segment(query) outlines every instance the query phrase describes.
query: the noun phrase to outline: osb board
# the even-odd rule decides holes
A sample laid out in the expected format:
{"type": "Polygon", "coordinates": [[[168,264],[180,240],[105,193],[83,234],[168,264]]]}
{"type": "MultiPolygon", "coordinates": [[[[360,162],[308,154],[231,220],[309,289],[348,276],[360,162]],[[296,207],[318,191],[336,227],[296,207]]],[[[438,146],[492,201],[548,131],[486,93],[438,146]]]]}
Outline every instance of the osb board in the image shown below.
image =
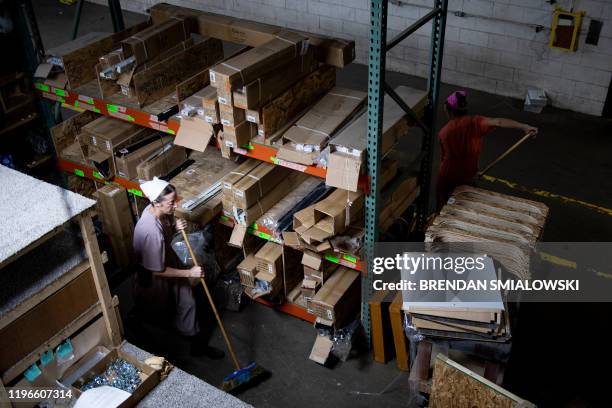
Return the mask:
{"type": "Polygon", "coordinates": [[[479,375],[442,355],[438,354],[434,363],[433,382],[430,397],[430,408],[496,408],[535,407],[533,404],[511,393],[479,375]]]}
{"type": "Polygon", "coordinates": [[[278,130],[304,109],[312,104],[324,93],[334,87],[336,78],[335,72],[335,68],[328,66],[324,66],[308,75],[271,102],[262,108],[262,124],[266,136],[270,135],[278,130]]]}
{"type": "Polygon", "coordinates": [[[233,161],[221,157],[220,153],[217,149],[211,148],[201,152],[193,151],[189,158],[195,162],[169,181],[177,188],[178,195],[183,199],[187,199],[197,195],[219,181],[227,174],[239,166],[233,161]]]}
{"type": "Polygon", "coordinates": [[[86,46],[64,55],[63,58],[64,68],[67,76],[70,89],[74,89],[88,82],[95,80],[96,72],[94,68],[101,56],[119,47],[120,41],[142,30],[148,26],[151,22],[147,21],[133,26],[123,31],[116,33],[110,35],[86,46]]]}

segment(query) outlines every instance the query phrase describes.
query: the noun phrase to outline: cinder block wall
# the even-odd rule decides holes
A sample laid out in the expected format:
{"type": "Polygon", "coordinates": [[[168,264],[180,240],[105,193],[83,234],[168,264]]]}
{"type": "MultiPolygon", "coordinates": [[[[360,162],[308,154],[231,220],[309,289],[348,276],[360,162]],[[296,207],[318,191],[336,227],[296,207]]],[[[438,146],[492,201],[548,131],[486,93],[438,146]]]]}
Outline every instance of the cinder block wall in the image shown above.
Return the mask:
{"type": "MultiPolygon", "coordinates": [[[[508,96],[523,98],[527,87],[533,86],[545,89],[554,106],[600,116],[612,75],[612,0],[574,0],[575,10],[586,10],[587,16],[583,23],[578,52],[569,53],[547,48],[553,8],[546,0],[449,0],[449,13],[446,33],[443,78],[444,82],[508,96]],[[586,32],[590,18],[604,21],[598,46],[585,45],[586,32]],[[544,31],[536,32],[534,25],[543,25],[544,31]],[[465,17],[456,16],[454,12],[465,12],[465,17]]],[[[284,26],[346,38],[355,39],[357,46],[357,62],[366,63],[369,31],[369,0],[165,0],[169,3],[284,26]]],[[[431,28],[427,25],[394,49],[387,59],[387,69],[426,77],[431,28]]],[[[433,0],[390,0],[388,21],[389,39],[426,13],[433,0]]],[[[128,10],[142,13],[158,0],[121,0],[122,6],[128,10]]],[[[559,0],[558,4],[569,9],[571,0],[559,0]]],[[[105,5],[107,0],[91,0],[105,5]]]]}

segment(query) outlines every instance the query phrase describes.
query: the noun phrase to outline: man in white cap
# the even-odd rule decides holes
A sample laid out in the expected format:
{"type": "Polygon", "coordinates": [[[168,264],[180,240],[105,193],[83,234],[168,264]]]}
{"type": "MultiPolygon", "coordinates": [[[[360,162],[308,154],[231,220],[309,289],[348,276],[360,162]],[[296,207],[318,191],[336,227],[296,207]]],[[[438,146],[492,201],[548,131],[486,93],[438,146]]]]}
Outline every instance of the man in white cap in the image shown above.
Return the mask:
{"type": "Polygon", "coordinates": [[[175,232],[186,228],[186,221],[174,218],[177,196],[175,187],[167,182],[156,177],[140,185],[142,190],[151,203],[143,212],[135,227],[133,244],[136,257],[137,267],[134,282],[135,313],[139,319],[150,320],[156,323],[161,319],[168,319],[178,333],[191,339],[191,355],[205,355],[214,359],[223,358],[224,352],[209,346],[201,333],[199,319],[194,293],[189,278],[199,278],[205,276],[202,268],[198,266],[187,269],[180,269],[178,258],[171,247],[171,240],[175,232]]]}

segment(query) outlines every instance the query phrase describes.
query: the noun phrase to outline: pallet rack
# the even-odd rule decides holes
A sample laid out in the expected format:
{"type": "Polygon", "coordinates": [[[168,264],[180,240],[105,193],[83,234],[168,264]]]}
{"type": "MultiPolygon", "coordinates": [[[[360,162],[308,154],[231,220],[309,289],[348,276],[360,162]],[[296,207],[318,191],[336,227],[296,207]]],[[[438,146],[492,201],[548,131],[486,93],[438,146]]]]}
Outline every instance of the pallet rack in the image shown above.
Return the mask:
{"type": "MultiPolygon", "coordinates": [[[[423,227],[429,213],[429,199],[433,146],[441,71],[448,0],[433,0],[433,9],[387,43],[387,28],[388,0],[371,0],[370,5],[371,14],[368,68],[368,112],[367,157],[368,174],[370,181],[370,193],[366,196],[365,233],[364,253],[368,263],[368,270],[372,270],[370,263],[374,256],[375,244],[378,240],[379,234],[380,193],[381,187],[378,176],[381,172],[381,142],[385,91],[407,113],[423,132],[421,163],[419,177],[420,197],[416,213],[418,230],[423,227]],[[431,21],[432,26],[429,74],[427,83],[428,103],[425,123],[401,99],[385,80],[386,62],[386,53],[410,35],[431,21]]],[[[365,272],[362,276],[362,292],[361,303],[362,323],[368,339],[370,339],[371,322],[368,302],[372,292],[373,275],[365,272]]]]}
{"type": "MultiPolygon", "coordinates": [[[[364,252],[366,259],[372,259],[374,254],[374,244],[378,239],[379,212],[382,206],[381,187],[378,177],[381,171],[381,152],[378,148],[381,142],[383,108],[383,93],[387,92],[406,112],[415,124],[423,130],[423,135],[419,181],[420,193],[416,213],[418,227],[423,226],[428,214],[428,202],[434,134],[435,114],[438,98],[447,5],[447,0],[433,0],[433,9],[388,43],[386,39],[388,0],[371,0],[371,28],[369,62],[367,157],[368,173],[360,178],[359,188],[366,193],[366,228],[364,252]],[[385,53],[430,21],[432,22],[432,35],[429,78],[427,83],[428,101],[425,122],[409,108],[385,81],[385,53]]],[[[56,101],[77,109],[84,109],[175,135],[179,128],[179,122],[173,118],[167,119],[164,114],[168,109],[156,111],[138,109],[96,97],[90,92],[82,92],[85,87],[75,90],[59,89],[38,83],[35,88],[43,98],[56,101]]],[[[278,160],[275,147],[254,143],[234,149],[240,155],[286,167],[325,179],[326,169],[313,166],[305,166],[278,160]]],[[[362,271],[362,285],[361,308],[363,325],[369,339],[370,325],[368,302],[372,286],[372,275],[367,273],[365,261],[355,258],[347,259],[328,254],[327,260],[362,271]]],[[[64,171],[98,181],[95,170],[60,158],[58,165],[64,171]]],[[[136,183],[116,177],[115,181],[127,188],[130,193],[141,196],[142,192],[136,183]]],[[[261,226],[253,225],[248,232],[264,239],[272,239],[272,234],[261,226]]],[[[222,218],[221,222],[232,226],[231,220],[222,218]]]]}

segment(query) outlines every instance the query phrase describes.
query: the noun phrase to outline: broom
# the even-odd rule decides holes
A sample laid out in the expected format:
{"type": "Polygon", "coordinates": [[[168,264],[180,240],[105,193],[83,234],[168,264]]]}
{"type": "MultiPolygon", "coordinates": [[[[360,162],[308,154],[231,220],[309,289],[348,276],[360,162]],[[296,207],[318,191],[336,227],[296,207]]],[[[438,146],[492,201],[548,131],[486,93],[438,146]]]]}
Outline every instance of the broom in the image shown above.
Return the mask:
{"type": "Polygon", "coordinates": [[[527,132],[523,137],[508,149],[499,156],[499,157],[494,160],[482,170],[477,173],[477,178],[479,179],[483,177],[491,168],[507,156],[513,151],[530,138],[536,135],[534,132],[527,132]]]}
{"type": "MultiPolygon", "coordinates": [[[[200,280],[219,326],[236,370],[224,378],[221,387],[224,391],[229,392],[251,381],[255,378],[265,373],[263,368],[254,362],[242,368],[236,356],[232,345],[221,320],[216,308],[208,287],[204,279],[200,277],[200,280]]],[[[182,235],[195,266],[199,266],[196,258],[185,230],[181,230],[182,235]]]]}

